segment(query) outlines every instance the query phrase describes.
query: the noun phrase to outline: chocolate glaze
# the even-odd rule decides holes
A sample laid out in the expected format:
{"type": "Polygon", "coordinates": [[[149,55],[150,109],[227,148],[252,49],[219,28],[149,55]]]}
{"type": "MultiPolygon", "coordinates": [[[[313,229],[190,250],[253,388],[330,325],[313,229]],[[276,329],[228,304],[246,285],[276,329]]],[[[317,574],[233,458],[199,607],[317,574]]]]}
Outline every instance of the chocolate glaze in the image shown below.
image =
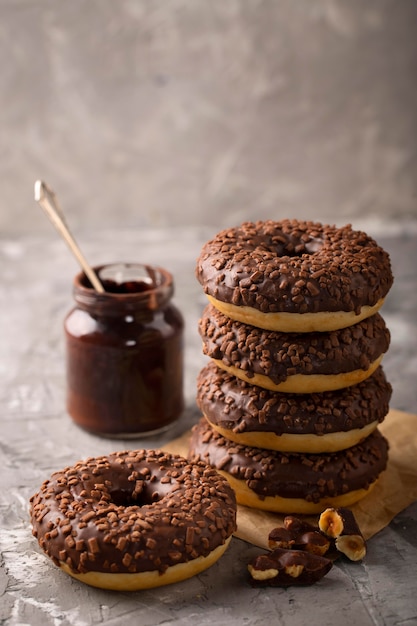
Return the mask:
{"type": "Polygon", "coordinates": [[[34,534],[43,550],[58,564],[63,560],[76,574],[91,571],[114,573],[132,573],[158,570],[162,573],[170,566],[206,555],[223,543],[236,529],[236,505],[234,493],[222,476],[204,464],[191,464],[183,458],[160,451],[138,450],[119,452],[101,457],[87,459],[52,475],[31,499],[31,517],[34,534]]]}
{"type": "Polygon", "coordinates": [[[388,412],[392,389],[380,366],[373,375],[363,382],[341,390],[303,395],[270,391],[248,383],[220,369],[213,363],[209,363],[199,373],[197,381],[197,403],[201,411],[212,423],[237,434],[245,432],[272,432],[278,435],[287,434],[308,434],[321,435],[361,428],[375,421],[382,422],[388,412]]]}
{"type": "Polygon", "coordinates": [[[297,313],[335,311],[354,311],[358,313],[363,305],[373,306],[388,293],[393,281],[389,256],[375,241],[363,232],[353,230],[350,225],[339,227],[289,219],[276,222],[271,220],[244,223],[240,226],[222,231],[204,245],[197,263],[196,274],[206,293],[221,301],[239,306],[250,306],[262,312],[282,312],[297,313]]]}
{"type": "Polygon", "coordinates": [[[362,369],[366,370],[379,356],[387,351],[390,341],[390,334],[382,317],[377,314],[354,325],[337,331],[305,333],[285,333],[263,330],[232,320],[218,311],[213,305],[207,305],[199,322],[199,331],[203,341],[203,351],[208,357],[223,361],[225,365],[240,368],[249,377],[256,373],[267,376],[276,384],[285,381],[288,376],[299,374],[338,374],[362,369]]]}
{"type": "Polygon", "coordinates": [[[211,428],[204,417],[193,429],[190,445],[189,457],[194,461],[202,460],[219,470],[223,470],[239,480],[245,481],[246,485],[261,498],[268,496],[278,496],[286,498],[302,498],[309,502],[318,502],[323,498],[341,495],[357,489],[367,489],[386,467],[388,455],[388,442],[377,429],[362,442],[342,452],[318,454],[286,453],[272,451],[236,444],[224,438],[211,428]]]}

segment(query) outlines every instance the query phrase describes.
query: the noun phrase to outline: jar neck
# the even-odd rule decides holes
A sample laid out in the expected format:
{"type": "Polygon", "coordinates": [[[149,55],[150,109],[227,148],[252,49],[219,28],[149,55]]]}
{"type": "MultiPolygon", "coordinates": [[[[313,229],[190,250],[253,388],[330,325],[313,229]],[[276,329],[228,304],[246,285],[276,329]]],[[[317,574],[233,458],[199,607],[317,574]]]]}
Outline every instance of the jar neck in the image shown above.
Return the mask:
{"type": "Polygon", "coordinates": [[[79,307],[91,313],[113,316],[129,315],[146,317],[166,307],[173,295],[174,291],[173,277],[168,271],[162,268],[149,265],[124,264],[104,265],[94,268],[103,285],[105,292],[101,293],[94,290],[85,274],[81,272],[75,276],[73,284],[73,295],[76,302],[79,307]],[[130,278],[123,279],[123,268],[127,268],[130,273],[136,268],[140,271],[146,272],[146,278],[142,280],[134,280],[130,278]],[[118,268],[118,282],[108,278],[102,279],[101,274],[110,276],[113,268],[118,268]]]}

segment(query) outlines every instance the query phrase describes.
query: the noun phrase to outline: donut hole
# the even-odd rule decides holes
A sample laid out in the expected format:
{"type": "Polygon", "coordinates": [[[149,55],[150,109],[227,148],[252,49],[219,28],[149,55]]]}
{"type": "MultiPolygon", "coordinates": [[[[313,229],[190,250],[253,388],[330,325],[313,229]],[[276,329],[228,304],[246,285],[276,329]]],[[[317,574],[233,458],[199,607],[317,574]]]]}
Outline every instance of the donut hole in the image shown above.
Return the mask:
{"type": "Polygon", "coordinates": [[[152,504],[160,500],[160,495],[157,491],[153,491],[142,489],[139,492],[132,484],[132,489],[123,489],[121,488],[113,490],[110,493],[111,502],[117,506],[126,508],[132,506],[142,507],[143,506],[152,504]]]}
{"type": "Polygon", "coordinates": [[[317,238],[313,237],[305,241],[301,239],[291,239],[284,244],[286,245],[279,244],[277,252],[280,257],[286,256],[291,257],[301,257],[305,255],[311,255],[320,251],[323,246],[324,242],[322,238],[317,238]]]}

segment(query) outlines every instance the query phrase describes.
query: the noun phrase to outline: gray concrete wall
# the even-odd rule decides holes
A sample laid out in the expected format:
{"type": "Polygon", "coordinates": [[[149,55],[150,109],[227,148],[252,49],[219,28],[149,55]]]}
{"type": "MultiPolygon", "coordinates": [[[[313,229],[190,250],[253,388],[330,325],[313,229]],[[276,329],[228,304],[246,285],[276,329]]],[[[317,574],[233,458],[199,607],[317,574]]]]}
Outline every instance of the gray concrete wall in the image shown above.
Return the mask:
{"type": "Polygon", "coordinates": [[[245,219],[292,216],[339,222],[362,220],[406,220],[417,216],[417,1],[411,0],[143,0],[0,0],[0,171],[1,189],[0,234],[41,231],[49,227],[33,200],[33,182],[41,177],[54,186],[74,230],[121,225],[129,227],[204,224],[216,229],[245,219]]]}

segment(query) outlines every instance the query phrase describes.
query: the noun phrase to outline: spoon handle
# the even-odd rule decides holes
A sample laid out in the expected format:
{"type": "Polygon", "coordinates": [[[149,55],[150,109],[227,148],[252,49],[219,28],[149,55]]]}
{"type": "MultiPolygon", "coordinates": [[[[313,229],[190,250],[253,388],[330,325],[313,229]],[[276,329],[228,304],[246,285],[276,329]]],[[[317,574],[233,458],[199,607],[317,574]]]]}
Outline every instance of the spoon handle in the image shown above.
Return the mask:
{"type": "Polygon", "coordinates": [[[72,235],[67,225],[62,211],[59,205],[55,193],[44,181],[36,180],[34,190],[35,200],[40,204],[53,224],[64,239],[78,261],[95,290],[100,293],[104,293],[105,291],[95,272],[88,263],[72,235]]]}

